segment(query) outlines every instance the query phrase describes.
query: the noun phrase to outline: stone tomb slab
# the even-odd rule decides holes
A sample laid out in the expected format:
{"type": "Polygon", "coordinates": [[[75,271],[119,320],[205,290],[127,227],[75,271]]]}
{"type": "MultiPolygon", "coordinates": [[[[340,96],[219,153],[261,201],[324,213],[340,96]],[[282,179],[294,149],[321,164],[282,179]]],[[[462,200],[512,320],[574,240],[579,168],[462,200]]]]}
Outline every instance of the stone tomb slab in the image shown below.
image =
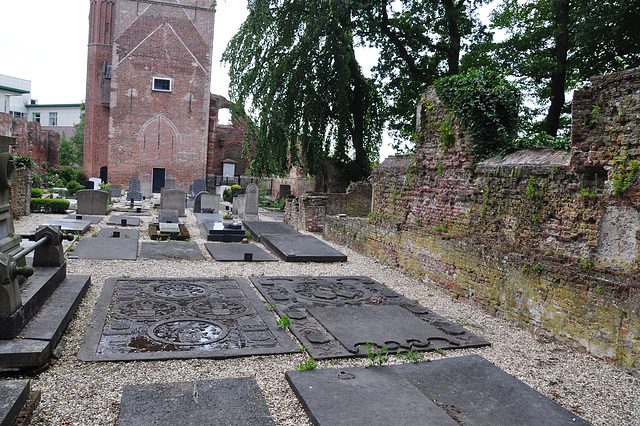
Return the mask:
{"type": "Polygon", "coordinates": [[[73,251],[68,253],[68,258],[104,260],[137,260],[138,238],[138,233],[134,234],[130,231],[125,229],[102,229],[96,237],[86,236],[80,240],[73,251]]]}
{"type": "Polygon", "coordinates": [[[587,425],[587,422],[478,355],[473,355],[426,362],[368,368],[329,369],[310,371],[287,371],[286,377],[314,423],[322,425],[420,424],[465,425],[587,425]]]}
{"type": "Polygon", "coordinates": [[[97,237],[116,238],[135,239],[139,239],[139,230],[134,229],[118,228],[102,228],[98,233],[97,237]]]}
{"type": "Polygon", "coordinates": [[[193,242],[171,241],[162,241],[158,242],[142,242],[141,246],[140,259],[163,260],[204,260],[204,258],[197,243],[193,242]]]}
{"type": "Polygon", "coordinates": [[[14,421],[18,416],[29,396],[30,388],[30,380],[0,380],[0,425],[12,425],[14,421]]]}
{"type": "Polygon", "coordinates": [[[238,262],[249,261],[257,262],[268,261],[276,261],[278,260],[257,246],[253,244],[213,243],[205,243],[206,248],[213,258],[217,261],[234,261],[238,262]],[[251,259],[247,259],[247,254],[250,254],[251,259]]]}
{"type": "Polygon", "coordinates": [[[111,224],[121,226],[140,226],[140,218],[131,216],[123,216],[113,215],[108,219],[107,224],[111,224]]]}
{"type": "Polygon", "coordinates": [[[81,215],[74,214],[67,216],[66,219],[75,220],[88,220],[93,224],[98,224],[103,218],[104,220],[104,216],[99,216],[81,215]]]}
{"type": "Polygon", "coordinates": [[[202,237],[207,239],[207,241],[230,242],[242,242],[246,237],[245,229],[239,225],[236,227],[226,227],[219,221],[203,219],[205,220],[200,221],[199,227],[201,232],[202,237]]]}
{"type": "Polygon", "coordinates": [[[450,349],[486,346],[489,342],[469,332],[422,306],[367,277],[357,276],[340,276],[336,277],[249,277],[270,305],[274,305],[278,314],[288,316],[291,322],[290,329],[307,349],[314,359],[326,359],[367,355],[366,343],[370,342],[379,347],[387,347],[390,352],[409,350],[431,351],[437,348],[450,349]]]}
{"type": "Polygon", "coordinates": [[[277,327],[275,317],[267,310],[245,278],[110,278],[106,282],[96,308],[96,312],[77,357],[83,361],[145,360],[203,358],[223,358],[254,355],[292,353],[299,350],[283,330],[277,327]]]}
{"type": "Polygon", "coordinates": [[[149,425],[164,426],[187,425],[252,425],[263,426],[274,425],[265,400],[254,377],[235,378],[201,381],[145,384],[124,386],[119,417],[118,426],[130,426],[149,425]]]}
{"type": "Polygon", "coordinates": [[[68,232],[84,234],[88,229],[91,225],[92,222],[89,220],[65,219],[51,219],[42,225],[49,226],[51,225],[56,226],[60,226],[61,230],[65,232],[68,232]]]}
{"type": "Polygon", "coordinates": [[[320,240],[311,235],[295,234],[285,234],[275,235],[263,234],[260,241],[283,260],[289,262],[347,262],[347,256],[320,240]]]}
{"type": "Polygon", "coordinates": [[[283,222],[248,221],[244,221],[243,224],[246,229],[251,232],[252,236],[256,241],[261,242],[262,236],[267,234],[278,235],[282,234],[291,235],[302,235],[296,230],[283,222]]]}

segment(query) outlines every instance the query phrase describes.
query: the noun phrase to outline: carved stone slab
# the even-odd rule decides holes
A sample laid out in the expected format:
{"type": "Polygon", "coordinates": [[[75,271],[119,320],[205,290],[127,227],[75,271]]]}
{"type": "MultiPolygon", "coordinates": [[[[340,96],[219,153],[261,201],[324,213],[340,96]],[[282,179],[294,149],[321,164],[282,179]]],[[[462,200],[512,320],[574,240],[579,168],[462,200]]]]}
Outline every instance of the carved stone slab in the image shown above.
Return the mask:
{"type": "Polygon", "coordinates": [[[170,241],[154,242],[145,241],[141,243],[140,259],[165,260],[205,260],[197,243],[193,242],[170,241]]]}
{"type": "Polygon", "coordinates": [[[263,396],[254,377],[237,378],[201,381],[132,385],[124,386],[118,425],[123,426],[155,425],[160,426],[191,425],[207,425],[211,424],[226,425],[245,425],[268,426],[274,424],[263,396]]]}
{"type": "Polygon", "coordinates": [[[261,237],[261,242],[282,259],[288,262],[347,262],[347,256],[320,240],[311,235],[297,234],[282,235],[264,234],[261,237]]]}
{"type": "Polygon", "coordinates": [[[277,327],[274,316],[266,310],[248,282],[242,278],[159,278],[137,279],[111,278],[105,284],[95,311],[95,317],[90,326],[78,355],[79,360],[88,361],[136,360],[195,358],[222,358],[251,355],[293,353],[299,350],[285,332],[277,327]]]}
{"type": "Polygon", "coordinates": [[[86,232],[89,227],[90,227],[92,222],[90,220],[62,219],[52,219],[43,224],[43,226],[48,226],[52,225],[56,226],[60,226],[61,230],[65,232],[69,232],[78,233],[82,234],[86,232]]]}
{"type": "Polygon", "coordinates": [[[205,243],[205,246],[213,258],[217,261],[251,261],[255,262],[270,261],[276,261],[278,260],[257,246],[253,244],[216,243],[205,243]],[[247,254],[250,254],[250,260],[247,255],[247,254]]]}
{"type": "Polygon", "coordinates": [[[366,343],[370,342],[379,348],[387,347],[391,353],[400,350],[422,350],[449,349],[486,346],[489,342],[471,333],[420,305],[367,277],[355,276],[333,277],[249,277],[270,305],[275,305],[278,314],[288,316],[291,322],[291,330],[315,359],[324,359],[367,355],[366,343]]]}
{"type": "Polygon", "coordinates": [[[416,424],[453,425],[587,425],[587,422],[478,355],[474,355],[426,362],[368,368],[327,369],[312,371],[287,371],[286,377],[314,423],[324,425],[416,424]]]}
{"type": "Polygon", "coordinates": [[[108,219],[107,224],[114,224],[120,226],[138,226],[140,223],[140,218],[131,216],[121,216],[113,215],[108,219]]]}

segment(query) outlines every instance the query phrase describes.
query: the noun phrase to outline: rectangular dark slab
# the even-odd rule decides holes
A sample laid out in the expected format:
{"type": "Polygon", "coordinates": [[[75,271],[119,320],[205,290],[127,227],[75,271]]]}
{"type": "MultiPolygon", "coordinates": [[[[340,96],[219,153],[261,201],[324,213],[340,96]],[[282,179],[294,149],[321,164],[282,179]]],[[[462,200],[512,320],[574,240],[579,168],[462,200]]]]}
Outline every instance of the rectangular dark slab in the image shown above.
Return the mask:
{"type": "Polygon", "coordinates": [[[86,361],[142,360],[205,358],[216,358],[297,352],[298,348],[284,331],[277,326],[274,316],[264,308],[263,304],[248,282],[243,278],[158,278],[138,279],[112,278],[107,280],[95,310],[95,317],[90,325],[77,358],[86,361]]]}
{"type": "Polygon", "coordinates": [[[440,360],[391,366],[303,371],[289,371],[284,374],[313,422],[318,425],[367,425],[371,424],[470,425],[584,425],[588,423],[553,401],[503,371],[480,356],[475,355],[440,360]]]}
{"type": "Polygon", "coordinates": [[[79,233],[81,234],[85,233],[90,226],[92,222],[89,220],[63,219],[51,219],[42,225],[51,225],[60,226],[61,230],[67,232],[79,233]]]}
{"type": "Polygon", "coordinates": [[[217,261],[251,261],[255,262],[268,261],[277,261],[277,259],[270,255],[260,248],[253,244],[223,243],[205,243],[205,246],[213,258],[217,261]],[[247,260],[246,253],[251,254],[251,260],[247,260]]]}
{"type": "Polygon", "coordinates": [[[139,239],[139,231],[135,229],[119,228],[103,228],[98,232],[97,237],[112,238],[137,239],[139,239]],[[119,233],[119,237],[114,237],[114,232],[119,233]]]}
{"type": "Polygon", "coordinates": [[[266,426],[274,424],[263,396],[254,377],[235,378],[203,381],[131,385],[124,386],[118,425],[127,426],[154,425],[158,426],[193,425],[247,425],[266,426]]]}
{"type": "Polygon", "coordinates": [[[243,224],[245,228],[251,232],[252,236],[256,241],[261,242],[262,236],[267,234],[278,235],[282,234],[289,235],[300,235],[300,233],[292,227],[283,222],[267,221],[244,221],[243,224]]]}
{"type": "Polygon", "coordinates": [[[379,348],[386,347],[391,351],[450,349],[486,346],[489,342],[467,331],[444,318],[367,277],[355,276],[340,276],[336,277],[249,277],[270,305],[274,305],[278,315],[288,316],[291,322],[291,330],[314,359],[322,359],[367,355],[366,343],[370,342],[379,348]]]}
{"type": "Polygon", "coordinates": [[[30,380],[0,380],[0,425],[6,426],[12,425],[14,421],[20,413],[20,411],[29,397],[30,387],[30,380]]]}
{"type": "Polygon", "coordinates": [[[125,238],[122,232],[121,237],[117,238],[99,235],[95,237],[89,236],[85,236],[78,242],[73,251],[68,252],[68,258],[105,260],[137,260],[138,238],[125,238]]]}
{"type": "Polygon", "coordinates": [[[89,220],[92,224],[96,224],[100,223],[103,218],[104,220],[104,216],[99,216],[83,215],[74,214],[67,216],[66,220],[67,219],[74,220],[89,220]]]}
{"type": "Polygon", "coordinates": [[[269,234],[262,234],[260,241],[282,259],[288,262],[347,262],[347,256],[318,239],[310,235],[297,234],[281,234],[277,235],[269,234]]]}
{"type": "Polygon", "coordinates": [[[123,216],[113,215],[108,219],[107,224],[114,224],[120,226],[136,226],[140,225],[140,219],[139,217],[131,216],[123,216]],[[127,222],[123,224],[123,220],[127,222]]]}
{"type": "Polygon", "coordinates": [[[141,242],[140,259],[165,260],[205,260],[197,243],[193,242],[171,241],[160,241],[156,242],[141,242]]]}
{"type": "Polygon", "coordinates": [[[238,228],[233,228],[225,227],[221,222],[214,220],[202,219],[199,225],[202,237],[207,239],[207,241],[230,242],[242,242],[246,237],[246,232],[242,227],[238,228]]]}

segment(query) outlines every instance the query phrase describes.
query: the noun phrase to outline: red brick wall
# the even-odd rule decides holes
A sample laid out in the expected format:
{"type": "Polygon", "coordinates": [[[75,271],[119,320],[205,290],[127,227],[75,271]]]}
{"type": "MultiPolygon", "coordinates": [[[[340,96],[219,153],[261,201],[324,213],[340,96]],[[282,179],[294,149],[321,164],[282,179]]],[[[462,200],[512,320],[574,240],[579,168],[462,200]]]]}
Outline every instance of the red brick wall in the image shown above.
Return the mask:
{"type": "Polygon", "coordinates": [[[29,122],[22,118],[15,118],[8,114],[4,113],[0,113],[0,134],[7,136],[12,136],[16,138],[16,145],[11,147],[11,152],[15,155],[31,156],[36,164],[46,163],[56,168],[59,164],[60,135],[53,131],[42,131],[39,122],[29,122]]]}

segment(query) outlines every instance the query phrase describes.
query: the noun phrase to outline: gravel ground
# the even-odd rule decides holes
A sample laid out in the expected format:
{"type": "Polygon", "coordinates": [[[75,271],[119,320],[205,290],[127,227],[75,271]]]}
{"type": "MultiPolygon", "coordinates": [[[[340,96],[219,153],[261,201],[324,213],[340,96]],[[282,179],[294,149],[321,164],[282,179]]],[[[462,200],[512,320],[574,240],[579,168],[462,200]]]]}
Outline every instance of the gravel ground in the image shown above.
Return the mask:
{"type": "MultiPolygon", "coordinates": [[[[304,276],[335,275],[366,275],[458,324],[491,342],[492,347],[447,351],[446,357],[478,354],[595,425],[640,425],[640,380],[625,370],[551,339],[539,336],[508,321],[491,316],[480,309],[451,298],[444,290],[430,283],[408,277],[399,271],[383,265],[346,247],[325,241],[348,256],[348,262],[333,264],[271,262],[257,263],[214,262],[210,257],[198,230],[195,216],[189,212],[184,221],[205,257],[206,261],[102,261],[69,259],[68,274],[90,274],[92,284],[61,341],[62,353],[53,366],[33,379],[32,388],[42,390],[42,400],[30,425],[116,425],[123,385],[145,383],[186,381],[255,376],[277,425],[306,425],[311,424],[284,377],[284,372],[293,369],[308,358],[305,354],[261,356],[222,360],[197,359],[186,360],[118,362],[79,362],[76,356],[105,281],[108,277],[168,277],[199,276],[206,277],[267,275],[304,276]]],[[[14,222],[17,233],[28,233],[55,215],[33,214],[14,222]]],[[[337,368],[368,365],[365,359],[318,361],[318,368],[337,368]]],[[[140,240],[149,240],[147,229],[150,217],[141,217],[140,240]]],[[[105,226],[106,219],[85,234],[85,238],[105,226]]],[[[438,353],[428,352],[427,357],[433,360],[441,358],[438,353]]],[[[404,363],[392,356],[389,364],[404,363]]],[[[260,220],[273,220],[262,214],[260,220]]]]}

